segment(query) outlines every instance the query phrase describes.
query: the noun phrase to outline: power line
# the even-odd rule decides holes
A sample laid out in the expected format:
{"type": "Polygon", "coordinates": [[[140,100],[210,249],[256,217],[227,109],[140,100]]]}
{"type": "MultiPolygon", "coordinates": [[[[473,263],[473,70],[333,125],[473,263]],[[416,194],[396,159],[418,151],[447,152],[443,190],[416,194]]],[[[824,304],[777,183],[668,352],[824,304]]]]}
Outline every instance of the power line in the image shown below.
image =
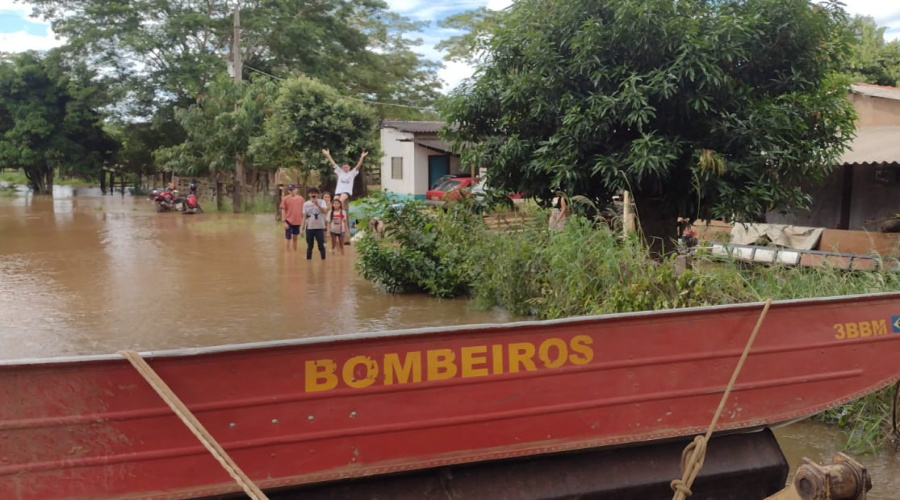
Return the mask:
{"type": "MultiPolygon", "coordinates": [[[[377,101],[346,96],[342,96],[340,97],[361,102],[386,106],[390,106],[414,109],[422,111],[435,111],[434,107],[419,107],[415,106],[391,103],[386,103],[377,101]]],[[[255,72],[272,78],[278,80],[284,80],[284,78],[276,76],[261,70],[259,70],[243,63],[243,67],[255,72]]]]}

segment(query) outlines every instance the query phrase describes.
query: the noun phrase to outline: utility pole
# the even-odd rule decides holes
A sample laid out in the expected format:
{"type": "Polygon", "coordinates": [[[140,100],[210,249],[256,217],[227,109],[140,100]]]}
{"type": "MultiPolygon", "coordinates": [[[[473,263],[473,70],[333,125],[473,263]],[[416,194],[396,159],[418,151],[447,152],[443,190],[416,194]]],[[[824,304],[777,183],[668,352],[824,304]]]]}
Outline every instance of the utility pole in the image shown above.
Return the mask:
{"type": "MultiPolygon", "coordinates": [[[[232,52],[233,60],[234,82],[239,85],[242,81],[242,59],[240,46],[241,40],[240,11],[240,0],[235,0],[233,20],[233,43],[232,52]]],[[[233,185],[233,211],[239,214],[242,210],[242,201],[244,178],[244,154],[238,153],[235,159],[235,167],[233,185]]],[[[237,110],[237,102],[234,109],[237,110]]]]}

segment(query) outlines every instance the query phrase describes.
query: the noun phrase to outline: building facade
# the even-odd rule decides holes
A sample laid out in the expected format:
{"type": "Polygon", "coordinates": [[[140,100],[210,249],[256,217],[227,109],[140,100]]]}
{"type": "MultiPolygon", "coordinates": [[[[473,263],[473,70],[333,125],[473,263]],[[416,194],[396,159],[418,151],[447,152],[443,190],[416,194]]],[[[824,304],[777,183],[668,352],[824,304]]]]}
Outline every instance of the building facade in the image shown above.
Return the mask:
{"type": "Polygon", "coordinates": [[[468,172],[462,172],[459,156],[452,153],[451,145],[439,138],[438,133],[444,122],[416,121],[382,121],[381,126],[381,146],[383,154],[381,165],[381,186],[384,191],[400,198],[411,198],[424,199],[426,191],[434,186],[442,176],[468,172]]]}

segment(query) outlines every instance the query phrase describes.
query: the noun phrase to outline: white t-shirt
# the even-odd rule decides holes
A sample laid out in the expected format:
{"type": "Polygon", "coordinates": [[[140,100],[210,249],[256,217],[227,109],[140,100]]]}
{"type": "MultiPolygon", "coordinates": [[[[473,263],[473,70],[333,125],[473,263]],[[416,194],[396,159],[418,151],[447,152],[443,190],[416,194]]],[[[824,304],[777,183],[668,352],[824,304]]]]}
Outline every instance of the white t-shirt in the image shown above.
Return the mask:
{"type": "Polygon", "coordinates": [[[326,229],[326,204],[323,200],[319,199],[317,204],[314,204],[313,201],[306,201],[303,206],[303,211],[306,216],[306,229],[326,229]]]}
{"type": "Polygon", "coordinates": [[[354,179],[360,171],[352,167],[349,172],[345,172],[339,167],[334,169],[338,179],[337,185],[335,191],[335,195],[345,193],[352,196],[354,179]]]}

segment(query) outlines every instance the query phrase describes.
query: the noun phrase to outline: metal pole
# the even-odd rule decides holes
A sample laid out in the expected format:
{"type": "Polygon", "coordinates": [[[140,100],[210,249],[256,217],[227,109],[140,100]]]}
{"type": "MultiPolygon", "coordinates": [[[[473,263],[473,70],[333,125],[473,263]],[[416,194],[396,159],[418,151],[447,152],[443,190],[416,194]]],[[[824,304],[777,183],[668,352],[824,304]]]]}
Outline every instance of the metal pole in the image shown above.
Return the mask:
{"type": "Polygon", "coordinates": [[[632,209],[632,204],[631,193],[628,191],[623,191],[623,235],[626,237],[635,230],[634,223],[634,215],[632,209]]]}
{"type": "MultiPolygon", "coordinates": [[[[238,83],[242,82],[242,59],[240,45],[241,36],[240,17],[240,5],[239,1],[235,1],[234,7],[233,26],[233,46],[232,50],[234,71],[234,82],[238,83]]],[[[237,153],[235,160],[235,164],[233,194],[233,210],[236,214],[242,211],[242,205],[244,177],[244,159],[242,153],[237,153]]],[[[237,102],[234,109],[237,110],[237,102]]]]}
{"type": "Polygon", "coordinates": [[[234,6],[233,25],[233,54],[234,76],[234,82],[242,82],[242,59],[240,47],[241,42],[240,23],[240,3],[236,1],[234,6]]]}

